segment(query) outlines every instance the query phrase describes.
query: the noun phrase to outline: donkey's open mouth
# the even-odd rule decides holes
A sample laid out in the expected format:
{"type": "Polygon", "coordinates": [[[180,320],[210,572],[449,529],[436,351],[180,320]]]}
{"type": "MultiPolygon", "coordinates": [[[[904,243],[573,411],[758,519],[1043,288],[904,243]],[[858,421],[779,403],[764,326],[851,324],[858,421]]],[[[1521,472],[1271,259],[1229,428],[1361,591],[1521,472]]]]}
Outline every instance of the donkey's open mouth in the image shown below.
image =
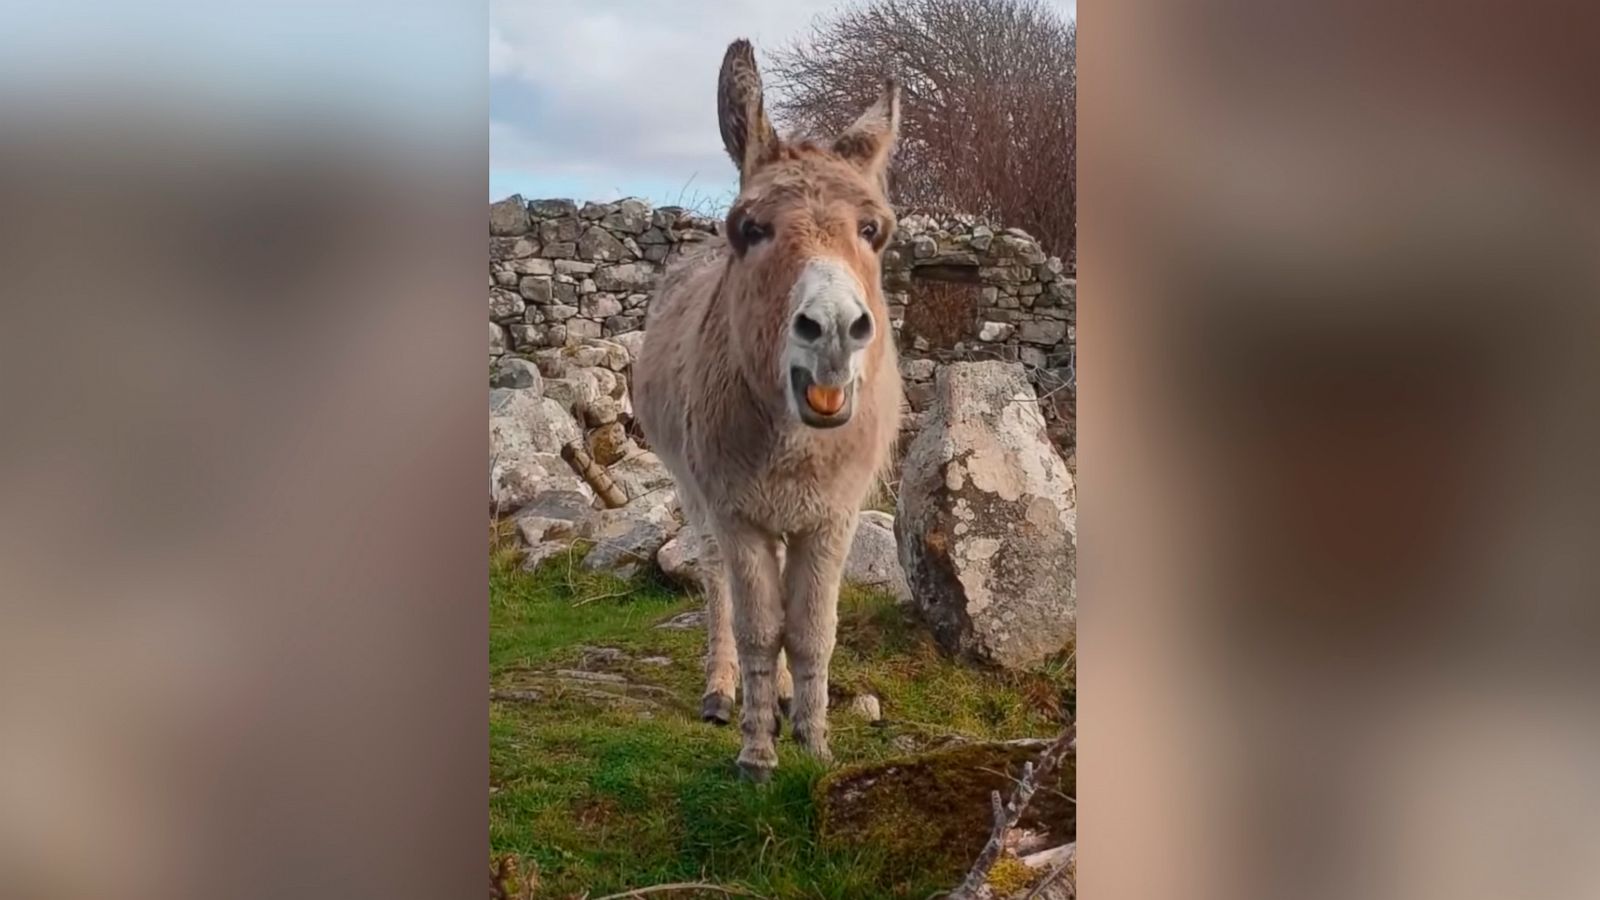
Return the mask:
{"type": "Polygon", "coordinates": [[[852,418],[855,389],[854,381],[839,386],[823,385],[816,383],[811,373],[800,366],[791,366],[790,371],[790,384],[796,408],[803,423],[813,428],[834,428],[847,423],[852,418]]]}

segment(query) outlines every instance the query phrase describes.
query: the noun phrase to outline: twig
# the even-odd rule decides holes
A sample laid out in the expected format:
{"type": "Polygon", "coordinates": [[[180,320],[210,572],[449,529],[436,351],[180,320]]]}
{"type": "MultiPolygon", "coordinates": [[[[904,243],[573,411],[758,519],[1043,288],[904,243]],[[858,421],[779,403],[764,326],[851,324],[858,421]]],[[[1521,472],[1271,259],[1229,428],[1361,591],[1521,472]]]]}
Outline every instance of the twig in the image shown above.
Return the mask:
{"type": "Polygon", "coordinates": [[[575,601],[571,605],[574,607],[580,606],[600,600],[617,598],[630,596],[632,591],[626,591],[611,592],[598,594],[585,597],[575,601]]]}
{"type": "Polygon", "coordinates": [[[525,690],[490,690],[490,701],[535,702],[542,702],[544,698],[543,694],[537,691],[525,690]]]}
{"type": "Polygon", "coordinates": [[[974,900],[1003,851],[1006,834],[1014,827],[1031,800],[1040,782],[1048,779],[1067,752],[1075,746],[1075,723],[1069,727],[1041,753],[1037,766],[1030,762],[1024,764],[1021,778],[1014,788],[1009,801],[1002,803],[1000,791],[992,791],[993,825],[989,839],[979,854],[966,878],[947,896],[947,900],[974,900]]]}
{"type": "MultiPolygon", "coordinates": [[[[1041,895],[1044,890],[1058,878],[1064,875],[1075,862],[1075,842],[1069,846],[1067,857],[1059,863],[1035,885],[1033,889],[1025,896],[1024,900],[1034,900],[1041,895]]],[[[1067,879],[1067,892],[1069,898],[1076,897],[1075,884],[1069,875],[1067,879]]]]}
{"type": "Polygon", "coordinates": [[[710,891],[732,896],[761,897],[761,895],[739,888],[731,888],[708,883],[694,883],[684,882],[651,886],[608,895],[593,900],[622,900],[657,893],[688,890],[710,891]]]}

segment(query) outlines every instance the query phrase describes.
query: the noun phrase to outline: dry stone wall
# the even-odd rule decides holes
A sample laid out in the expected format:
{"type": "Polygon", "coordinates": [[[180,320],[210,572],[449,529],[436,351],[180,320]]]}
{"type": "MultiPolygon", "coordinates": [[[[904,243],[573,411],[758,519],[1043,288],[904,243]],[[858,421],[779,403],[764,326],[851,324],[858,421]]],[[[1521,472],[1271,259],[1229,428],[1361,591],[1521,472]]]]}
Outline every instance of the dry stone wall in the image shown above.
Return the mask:
{"type": "MultiPolygon", "coordinates": [[[[883,286],[900,352],[911,412],[906,425],[913,431],[934,400],[934,376],[942,362],[995,359],[1024,363],[1054,440],[1068,453],[1075,442],[1075,276],[1021,229],[999,227],[968,216],[905,215],[883,257],[883,286]]],[[[662,269],[687,249],[719,238],[722,223],[676,207],[653,208],[641,199],[579,205],[567,199],[528,200],[515,196],[490,205],[490,359],[535,358],[540,350],[563,347],[602,337],[632,345],[625,336],[642,330],[648,298],[662,269]]]]}

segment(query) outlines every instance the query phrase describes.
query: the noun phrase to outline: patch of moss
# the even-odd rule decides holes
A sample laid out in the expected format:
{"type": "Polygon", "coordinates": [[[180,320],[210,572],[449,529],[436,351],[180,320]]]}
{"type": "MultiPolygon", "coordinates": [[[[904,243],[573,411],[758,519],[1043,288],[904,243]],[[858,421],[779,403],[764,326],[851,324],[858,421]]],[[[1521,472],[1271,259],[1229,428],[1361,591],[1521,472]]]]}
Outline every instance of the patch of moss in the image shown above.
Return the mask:
{"type": "MultiPolygon", "coordinates": [[[[1037,748],[982,742],[890,762],[846,767],[820,779],[815,790],[821,842],[824,847],[871,846],[883,850],[888,870],[925,872],[955,879],[965,872],[989,836],[992,824],[991,791],[1008,797],[1023,764],[1038,757],[1037,748]]],[[[1075,833],[1075,811],[1071,800],[1074,773],[1069,759],[1049,782],[1041,786],[1018,826],[1070,840],[1075,833]]]]}
{"type": "Polygon", "coordinates": [[[1038,873],[1013,856],[1002,856],[994,865],[987,878],[987,882],[993,889],[996,897],[1006,897],[1019,893],[1032,885],[1038,873]]]}

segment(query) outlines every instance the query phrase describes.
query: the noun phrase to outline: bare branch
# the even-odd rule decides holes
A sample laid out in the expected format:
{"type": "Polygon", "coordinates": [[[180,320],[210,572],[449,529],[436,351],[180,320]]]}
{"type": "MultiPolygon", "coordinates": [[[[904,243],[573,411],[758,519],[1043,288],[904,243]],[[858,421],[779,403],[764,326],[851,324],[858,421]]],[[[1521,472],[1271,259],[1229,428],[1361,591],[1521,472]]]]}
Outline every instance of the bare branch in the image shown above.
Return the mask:
{"type": "Polygon", "coordinates": [[[1040,783],[1048,780],[1069,750],[1075,748],[1075,723],[1069,727],[1041,753],[1037,766],[1030,762],[1024,764],[1022,774],[1014,787],[1009,800],[1002,804],[999,791],[992,792],[993,822],[990,836],[963,882],[947,895],[947,900],[973,900],[986,881],[991,870],[1003,851],[1006,835],[1017,823],[1030,802],[1040,783]]]}
{"type": "MultiPolygon", "coordinates": [[[[1072,843],[1065,846],[1064,851],[1064,858],[1048,873],[1040,880],[1026,896],[1023,900],[1033,900],[1042,895],[1045,889],[1066,873],[1075,863],[1076,853],[1076,844],[1072,843]]],[[[1076,897],[1075,885],[1069,875],[1067,881],[1067,893],[1069,897],[1076,897]]]]}
{"type": "Polygon", "coordinates": [[[593,900],[618,900],[646,896],[650,894],[692,890],[714,892],[732,896],[755,897],[762,896],[743,889],[726,887],[708,883],[690,883],[684,882],[651,886],[608,895],[593,900]]]}
{"type": "Polygon", "coordinates": [[[815,21],[804,37],[773,54],[769,66],[777,91],[773,110],[784,127],[818,139],[837,135],[871,100],[886,74],[899,78],[903,91],[900,145],[891,174],[891,198],[903,208],[934,213],[967,212],[1024,228],[1071,265],[1075,240],[1075,169],[1076,29],[1039,0],[870,0],[815,21]]]}

